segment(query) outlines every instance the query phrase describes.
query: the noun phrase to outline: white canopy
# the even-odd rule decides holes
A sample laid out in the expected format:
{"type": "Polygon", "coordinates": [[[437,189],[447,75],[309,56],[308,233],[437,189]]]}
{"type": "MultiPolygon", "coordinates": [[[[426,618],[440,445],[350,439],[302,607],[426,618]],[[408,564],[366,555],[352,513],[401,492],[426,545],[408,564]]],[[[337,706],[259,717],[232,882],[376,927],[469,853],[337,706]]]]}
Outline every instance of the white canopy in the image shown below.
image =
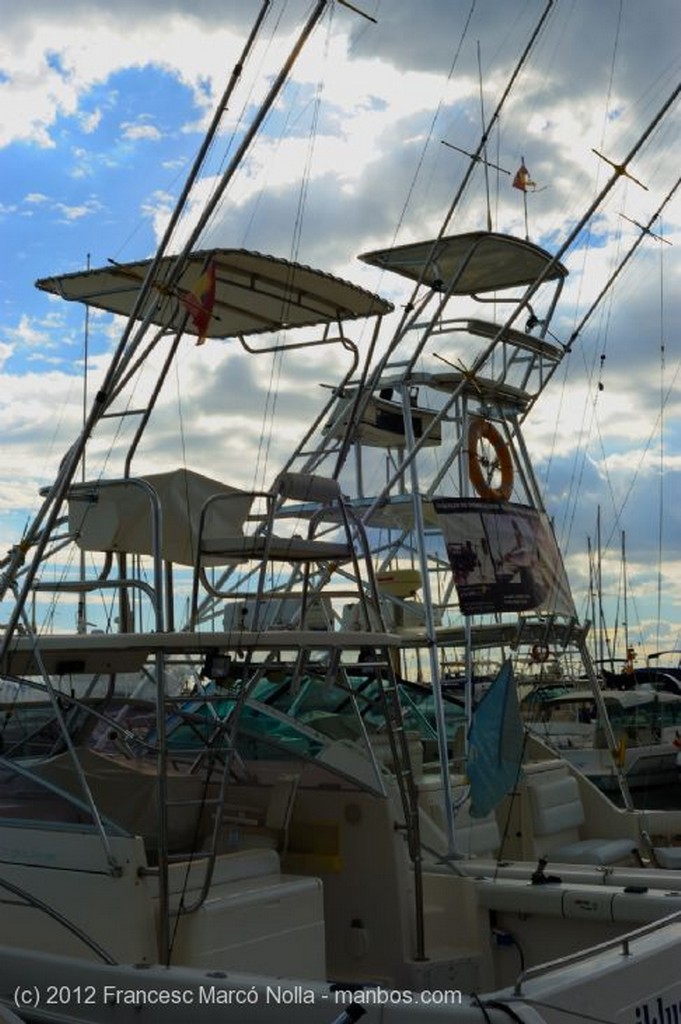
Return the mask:
{"type": "MultiPolygon", "coordinates": [[[[221,338],[275,331],[281,329],[315,325],[384,314],[392,311],[392,304],[358,286],[320,271],[286,260],[238,249],[216,249],[194,252],[186,260],[177,279],[178,256],[166,256],[161,259],[150,293],[153,306],[151,322],[172,330],[179,330],[185,321],[187,333],[197,333],[183,300],[195,294],[204,270],[211,262],[215,269],[215,297],[206,336],[221,338]]],[[[117,314],[128,316],[132,313],[151,261],[146,260],[40,279],[36,283],[37,288],[117,314]]],[[[149,313],[148,303],[140,312],[139,320],[149,313]]]]}
{"type": "MultiPolygon", "coordinates": [[[[451,293],[457,295],[469,295],[529,285],[535,282],[553,258],[547,251],[529,242],[510,235],[480,231],[413,243],[363,254],[359,258],[363,261],[433,287],[448,288],[451,281],[460,274],[451,293]]],[[[557,261],[547,275],[546,280],[555,280],[567,276],[567,269],[557,261]]]]}

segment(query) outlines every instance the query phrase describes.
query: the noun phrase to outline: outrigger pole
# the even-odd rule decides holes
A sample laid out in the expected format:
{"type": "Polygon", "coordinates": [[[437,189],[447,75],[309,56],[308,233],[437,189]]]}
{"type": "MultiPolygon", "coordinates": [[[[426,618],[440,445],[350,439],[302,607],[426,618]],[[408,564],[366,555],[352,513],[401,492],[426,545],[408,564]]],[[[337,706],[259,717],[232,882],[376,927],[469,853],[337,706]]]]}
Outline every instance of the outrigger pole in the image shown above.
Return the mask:
{"type": "MultiPolygon", "coordinates": [[[[566,347],[566,351],[570,351],[573,345],[605,295],[619,276],[645,237],[649,235],[665,243],[667,240],[659,237],[651,231],[651,227],[660,216],[666,205],[670,202],[681,183],[680,176],[655,211],[649,219],[646,225],[642,225],[635,221],[630,221],[640,228],[640,234],[610,276],[601,290],[572,333],[566,347]]],[[[632,219],[624,217],[628,220],[632,219]]]]}

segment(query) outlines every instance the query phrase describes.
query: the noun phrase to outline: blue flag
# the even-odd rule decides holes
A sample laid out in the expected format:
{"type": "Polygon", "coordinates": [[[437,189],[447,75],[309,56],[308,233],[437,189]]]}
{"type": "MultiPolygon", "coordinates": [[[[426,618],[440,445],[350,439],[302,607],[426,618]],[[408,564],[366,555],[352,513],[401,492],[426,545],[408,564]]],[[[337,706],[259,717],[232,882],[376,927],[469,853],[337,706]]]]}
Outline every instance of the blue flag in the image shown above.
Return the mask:
{"type": "Polygon", "coordinates": [[[507,660],[503,665],[498,675],[475,709],[469,732],[469,748],[467,773],[470,784],[471,803],[470,812],[471,817],[483,817],[490,813],[517,783],[521,769],[524,744],[524,729],[519,708],[511,661],[507,660]]]}

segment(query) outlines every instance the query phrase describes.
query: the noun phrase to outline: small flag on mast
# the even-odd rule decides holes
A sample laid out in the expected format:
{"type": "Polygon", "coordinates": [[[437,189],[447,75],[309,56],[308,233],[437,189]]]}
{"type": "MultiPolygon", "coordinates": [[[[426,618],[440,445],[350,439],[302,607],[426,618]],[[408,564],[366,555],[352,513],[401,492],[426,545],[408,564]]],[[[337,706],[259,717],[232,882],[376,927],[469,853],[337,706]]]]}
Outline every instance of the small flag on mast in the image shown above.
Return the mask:
{"type": "Polygon", "coordinates": [[[215,263],[211,260],[203,270],[194,288],[183,297],[182,301],[189,314],[198,335],[196,345],[204,344],[207,331],[212,315],[215,298],[216,280],[215,263]]]}
{"type": "Polygon", "coordinates": [[[536,188],[536,184],[531,178],[524,161],[524,157],[521,157],[521,165],[516,173],[512,184],[514,188],[518,189],[525,192],[529,189],[533,189],[536,188]]]}

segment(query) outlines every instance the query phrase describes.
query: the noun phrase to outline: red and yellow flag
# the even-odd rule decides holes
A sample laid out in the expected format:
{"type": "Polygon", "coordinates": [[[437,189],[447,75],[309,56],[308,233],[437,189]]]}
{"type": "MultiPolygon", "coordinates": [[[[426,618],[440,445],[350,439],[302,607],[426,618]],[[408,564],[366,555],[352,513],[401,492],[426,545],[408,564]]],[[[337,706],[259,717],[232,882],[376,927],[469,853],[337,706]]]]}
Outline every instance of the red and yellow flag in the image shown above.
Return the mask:
{"type": "Polygon", "coordinates": [[[521,165],[516,174],[512,183],[513,187],[523,191],[536,188],[536,183],[531,178],[528,170],[524,162],[524,156],[521,159],[521,165]]]}
{"type": "Polygon", "coordinates": [[[216,279],[215,263],[211,260],[203,270],[194,288],[183,297],[182,301],[189,314],[198,335],[196,345],[204,344],[215,301],[216,279]]]}

